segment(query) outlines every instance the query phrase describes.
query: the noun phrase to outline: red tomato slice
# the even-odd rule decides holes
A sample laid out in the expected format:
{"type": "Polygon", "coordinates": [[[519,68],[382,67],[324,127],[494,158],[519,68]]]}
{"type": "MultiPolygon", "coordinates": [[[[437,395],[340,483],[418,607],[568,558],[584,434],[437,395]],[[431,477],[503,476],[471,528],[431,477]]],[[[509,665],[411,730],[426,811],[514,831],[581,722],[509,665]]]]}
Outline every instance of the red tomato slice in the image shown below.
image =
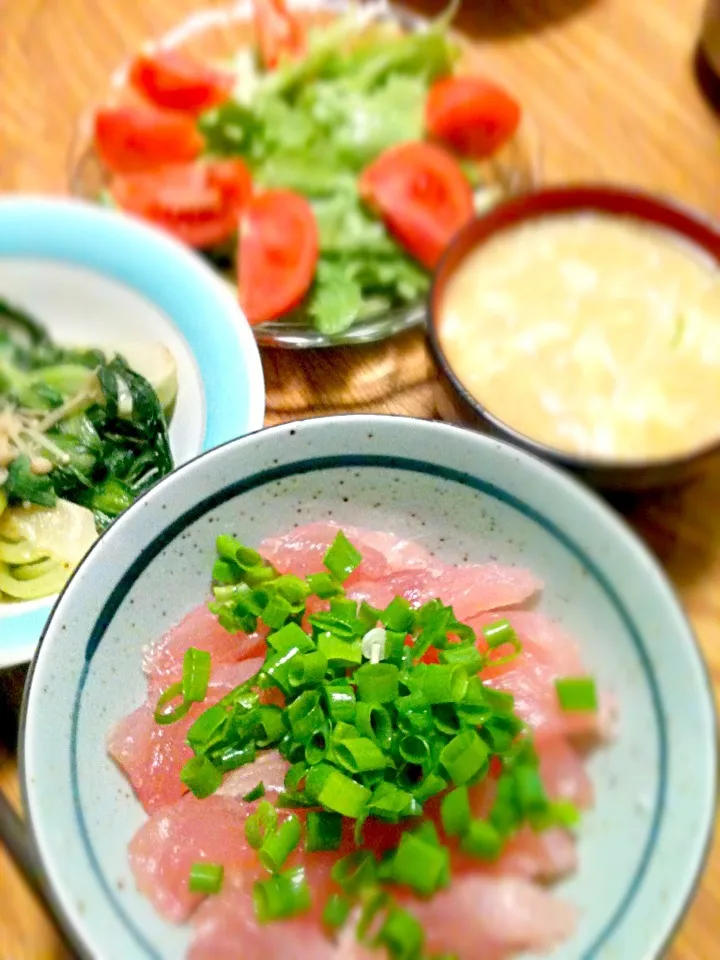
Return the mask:
{"type": "Polygon", "coordinates": [[[521,119],[520,105],[500,87],[479,77],[468,76],[447,78],[436,82],[430,90],[426,104],[426,125],[430,135],[449,144],[460,153],[479,159],[492,155],[515,134],[521,119]]]}
{"type": "Polygon", "coordinates": [[[305,31],[299,19],[289,12],[285,0],[253,0],[254,18],[257,40],[262,60],[267,69],[274,69],[284,60],[296,59],[304,55],[306,48],[306,40],[305,31]]]}
{"type": "Polygon", "coordinates": [[[180,164],[190,162],[197,158],[203,148],[204,143],[192,117],[160,111],[150,107],[123,106],[115,108],[101,108],[95,116],[95,145],[102,161],[114,173],[124,174],[148,170],[170,164],[180,164]]]}
{"type": "Polygon", "coordinates": [[[130,71],[130,81],[137,91],[154,104],[162,108],[195,114],[224,102],[229,98],[235,79],[228,74],[220,72],[200,63],[178,50],[161,50],[153,53],[141,53],[135,58],[130,71]]]}
{"type": "Polygon", "coordinates": [[[149,221],[165,230],[192,247],[200,249],[220,244],[237,233],[241,211],[248,204],[252,190],[251,174],[241,160],[225,160],[168,167],[153,171],[115,176],[111,186],[111,193],[116,203],[125,211],[149,221]]]}
{"type": "Polygon", "coordinates": [[[392,147],[366,168],[361,177],[359,187],[361,195],[371,208],[375,209],[402,246],[427,269],[433,269],[454,235],[473,216],[473,196],[470,184],[457,161],[443,149],[428,143],[414,142],[392,147]]]}
{"type": "Polygon", "coordinates": [[[309,204],[302,196],[286,190],[274,190],[254,197],[246,209],[241,222],[238,256],[238,280],[240,303],[250,323],[259,324],[281,316],[299,305],[312,285],[319,253],[319,235],[313,211],[309,204]]]}

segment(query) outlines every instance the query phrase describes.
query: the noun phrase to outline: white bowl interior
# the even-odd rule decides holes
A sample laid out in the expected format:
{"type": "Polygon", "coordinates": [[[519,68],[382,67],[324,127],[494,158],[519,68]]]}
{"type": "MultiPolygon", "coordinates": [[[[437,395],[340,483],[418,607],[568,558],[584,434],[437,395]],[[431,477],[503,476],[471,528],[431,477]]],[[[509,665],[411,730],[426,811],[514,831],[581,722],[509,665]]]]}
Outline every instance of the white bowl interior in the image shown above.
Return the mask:
{"type": "MultiPolygon", "coordinates": [[[[169,348],[178,364],[178,394],[169,431],[175,464],[184,464],[203,450],[262,426],[264,407],[264,386],[259,355],[253,336],[235,300],[210,270],[193,254],[161,233],[134,219],[74,201],[46,198],[4,198],[0,203],[0,297],[36,316],[59,345],[115,346],[128,342],[159,341],[169,348]]],[[[0,668],[30,660],[54,598],[0,605],[0,668]]]]}
{"type": "Polygon", "coordinates": [[[327,518],[418,538],[447,562],[496,560],[533,568],[547,583],[538,607],[558,619],[578,638],[587,666],[620,703],[621,719],[618,741],[592,758],[590,768],[597,795],[595,810],[584,818],[580,834],[580,870],[562,889],[582,910],[578,935],[553,955],[558,960],[622,957],[647,960],[657,955],[684,906],[702,863],[713,818],[715,790],[715,734],[713,706],[703,665],[686,621],[661,572],[638,541],[602,503],[571,480],[524,453],[493,440],[448,426],[393,418],[343,417],[276,428],[214,451],[175,473],[122,517],[98,543],[61,598],[36,657],[24,714],[24,786],[33,833],[59,909],[88,956],[124,959],[178,957],[188,940],[188,931],[167,926],[136,891],[127,862],[127,842],[145,817],[124,779],[105,754],[105,735],[111,724],[140,704],[146,696],[139,651],[206,596],[216,534],[230,531],[250,544],[303,522],[327,518]]]}

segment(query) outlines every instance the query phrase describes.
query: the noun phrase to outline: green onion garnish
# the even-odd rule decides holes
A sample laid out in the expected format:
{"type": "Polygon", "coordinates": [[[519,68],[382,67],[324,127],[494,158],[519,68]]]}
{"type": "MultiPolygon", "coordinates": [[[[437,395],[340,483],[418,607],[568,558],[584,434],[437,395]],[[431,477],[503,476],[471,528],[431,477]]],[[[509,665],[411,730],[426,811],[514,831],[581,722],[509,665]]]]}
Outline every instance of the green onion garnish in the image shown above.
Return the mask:
{"type": "Polygon", "coordinates": [[[333,851],[339,848],[342,837],[342,815],[333,813],[310,811],[307,816],[305,846],[306,851],[310,852],[325,851],[333,851]]]}
{"type": "MultiPolygon", "coordinates": [[[[247,840],[272,876],[253,885],[255,909],[260,923],[295,916],[310,909],[310,891],[302,869],[285,869],[301,843],[306,852],[338,851],[350,826],[357,850],[335,863],[330,874],[343,892],[329,897],[322,920],[329,930],[344,926],[353,909],[358,909],[357,935],[372,947],[385,947],[391,960],[451,960],[426,954],[422,926],[392,898],[392,884],[408,887],[424,897],[450,885],[450,855],[431,820],[423,818],[423,805],[438,797],[444,837],[457,837],[462,851],[486,861],[497,860],[509,838],[526,823],[534,830],[575,826],[580,815],[570,802],[548,800],[530,730],[516,712],[513,696],[483,684],[482,667],[504,662],[520,653],[521,645],[510,623],[502,618],[482,630],[489,651],[510,645],[512,653],[500,659],[477,649],[477,635],[438,599],[414,609],[398,596],[382,611],[347,598],[342,584],[363,558],[340,532],[323,559],[328,572],[302,578],[279,573],[256,552],[231,537],[218,537],[211,609],[228,631],[268,629],[266,659],[259,673],[198,715],[186,736],[194,755],[180,775],[195,796],[206,797],[218,788],[225,773],[254,761],[259,751],[274,748],[289,762],[282,793],[275,804],[268,802],[262,782],[243,797],[258,804],[243,825],[247,840]],[[373,819],[409,827],[381,861],[362,847],[363,831],[373,819]],[[501,762],[495,798],[487,819],[473,819],[469,789],[488,775],[491,758],[501,762]],[[330,601],[322,612],[310,612],[306,606],[310,596],[330,601]],[[307,808],[305,827],[294,812],[279,817],[278,808],[307,808]],[[438,654],[439,663],[422,662],[431,646],[438,654]],[[273,690],[282,693],[282,707],[264,696],[273,690]]],[[[192,703],[205,697],[211,668],[208,654],[191,647],[185,655],[182,683],[173,684],[157,701],[156,722],[169,723],[184,716],[192,703]]],[[[564,710],[597,709],[595,686],[590,677],[557,680],[558,699],[564,710]]],[[[189,883],[197,892],[212,892],[222,881],[222,867],[195,863],[189,883]]]]}
{"type": "Polygon", "coordinates": [[[332,894],[329,898],[323,910],[322,919],[323,924],[331,930],[336,930],[344,925],[352,909],[352,901],[346,896],[339,894],[332,894]]]}
{"type": "Polygon", "coordinates": [[[444,796],[441,805],[441,817],[444,830],[448,836],[455,836],[462,835],[469,826],[471,819],[471,811],[468,788],[464,786],[459,787],[444,796]]]}
{"type": "Polygon", "coordinates": [[[360,564],[362,560],[362,556],[350,542],[342,531],[339,531],[333,543],[324,556],[323,563],[337,581],[343,583],[360,564]]]}
{"type": "Polygon", "coordinates": [[[272,877],[265,881],[257,881],[253,886],[253,897],[257,919],[261,923],[290,918],[308,911],[312,905],[311,893],[302,867],[298,867],[272,877]]]}
{"type": "Polygon", "coordinates": [[[161,725],[165,725],[173,723],[183,718],[189,710],[192,704],[186,700],[182,699],[183,695],[182,683],[178,682],[173,684],[164,691],[159,698],[154,713],[155,722],[161,725]],[[167,709],[174,700],[179,700],[178,705],[171,709],[167,709]]]}
{"type": "Polygon", "coordinates": [[[186,650],[183,661],[182,692],[185,700],[191,702],[201,702],[205,698],[210,677],[211,661],[210,654],[206,651],[191,647],[186,650]]]}
{"type": "Polygon", "coordinates": [[[501,835],[492,824],[484,820],[477,819],[471,822],[461,839],[461,849],[465,852],[484,860],[495,860],[500,854],[503,843],[501,835]]]}
{"type": "Polygon", "coordinates": [[[258,856],[262,864],[269,872],[276,873],[280,870],[287,859],[299,844],[301,836],[301,826],[298,818],[291,814],[273,831],[267,833],[263,842],[258,851],[258,856]]]}
{"type": "Polygon", "coordinates": [[[222,865],[208,862],[197,862],[191,866],[188,884],[190,892],[210,895],[218,893],[222,886],[224,874],[224,869],[222,865]]]}
{"type": "Polygon", "coordinates": [[[256,787],[243,796],[243,800],[247,802],[252,802],[265,796],[265,790],[264,783],[261,781],[256,787]]]}
{"type": "Polygon", "coordinates": [[[205,756],[200,755],[193,757],[185,764],[180,773],[180,779],[190,790],[195,796],[201,799],[211,795],[217,790],[222,781],[222,772],[205,756]]]}
{"type": "Polygon", "coordinates": [[[598,701],[595,681],[589,677],[579,677],[577,678],[565,678],[556,680],[555,684],[561,708],[566,711],[580,711],[584,712],[597,711],[598,707],[598,701]]]}
{"type": "Polygon", "coordinates": [[[443,886],[448,867],[449,853],[447,849],[439,845],[428,843],[420,837],[412,833],[404,833],[392,862],[392,877],[395,882],[410,887],[422,895],[429,896],[443,886]]]}

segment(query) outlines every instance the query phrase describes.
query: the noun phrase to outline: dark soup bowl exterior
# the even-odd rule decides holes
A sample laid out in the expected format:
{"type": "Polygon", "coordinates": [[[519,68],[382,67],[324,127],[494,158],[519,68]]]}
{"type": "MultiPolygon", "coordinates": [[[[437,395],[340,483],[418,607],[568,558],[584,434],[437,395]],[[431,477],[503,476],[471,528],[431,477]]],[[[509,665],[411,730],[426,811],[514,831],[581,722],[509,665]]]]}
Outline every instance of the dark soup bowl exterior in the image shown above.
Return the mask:
{"type": "Polygon", "coordinates": [[[595,212],[633,218],[674,232],[713,258],[720,265],[720,224],[674,201],[627,188],[598,185],[580,185],[538,190],[515,198],[472,220],[455,237],[436,271],[429,296],[427,332],[431,351],[437,370],[437,411],[442,419],[464,423],[508,441],[579,475],[596,488],[611,490],[641,490],[684,482],[703,470],[709,459],[720,452],[720,428],[718,440],[675,457],[663,459],[611,459],[573,454],[537,441],[521,433],[496,416],[464,387],[444,352],[439,334],[442,317],[442,303],[448,283],[465,257],[499,233],[535,219],[573,212],[595,212]]]}

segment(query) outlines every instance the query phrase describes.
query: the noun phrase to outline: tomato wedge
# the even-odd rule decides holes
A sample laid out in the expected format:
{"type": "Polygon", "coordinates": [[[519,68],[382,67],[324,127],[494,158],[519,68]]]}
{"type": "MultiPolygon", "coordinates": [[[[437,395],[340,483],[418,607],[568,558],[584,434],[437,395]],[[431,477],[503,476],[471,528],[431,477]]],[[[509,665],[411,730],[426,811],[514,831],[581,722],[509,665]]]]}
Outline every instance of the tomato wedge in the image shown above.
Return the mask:
{"type": "Polygon", "coordinates": [[[111,185],[111,195],[120,208],[155,224],[190,246],[199,249],[215,246],[229,239],[237,233],[241,212],[250,200],[252,185],[250,172],[241,160],[223,160],[167,167],[153,171],[116,176],[111,185]]]}
{"type": "Polygon", "coordinates": [[[442,148],[425,142],[411,142],[390,148],[364,170],[359,185],[361,195],[367,204],[381,216],[388,228],[405,250],[428,269],[433,269],[454,235],[473,215],[473,194],[470,184],[458,162],[442,148]]]}
{"type": "Polygon", "coordinates": [[[275,69],[282,61],[296,59],[304,55],[306,48],[306,35],[301,21],[289,11],[285,0],[253,0],[254,19],[256,35],[262,61],[267,69],[275,69]]]}
{"type": "Polygon", "coordinates": [[[139,54],[132,64],[129,75],[131,83],[137,91],[154,104],[165,109],[195,114],[227,101],[234,86],[234,78],[230,75],[213,69],[197,61],[180,51],[171,49],[139,54]]]}
{"type": "Polygon", "coordinates": [[[241,220],[238,256],[238,282],[240,303],[250,323],[254,325],[277,318],[298,306],[312,285],[319,254],[319,234],[313,210],[305,198],[288,190],[273,190],[254,197],[247,207],[241,220]]]}
{"type": "Polygon", "coordinates": [[[181,164],[195,160],[202,150],[204,143],[192,117],[161,111],[151,107],[122,106],[111,108],[102,108],[96,113],[94,127],[95,146],[102,161],[114,173],[124,174],[149,170],[169,164],[181,164]]]}
{"type": "Polygon", "coordinates": [[[464,155],[479,159],[492,155],[515,134],[521,120],[521,109],[518,103],[502,88],[480,77],[467,76],[449,78],[438,81],[431,88],[426,103],[426,126],[431,136],[445,142],[464,155]]]}

